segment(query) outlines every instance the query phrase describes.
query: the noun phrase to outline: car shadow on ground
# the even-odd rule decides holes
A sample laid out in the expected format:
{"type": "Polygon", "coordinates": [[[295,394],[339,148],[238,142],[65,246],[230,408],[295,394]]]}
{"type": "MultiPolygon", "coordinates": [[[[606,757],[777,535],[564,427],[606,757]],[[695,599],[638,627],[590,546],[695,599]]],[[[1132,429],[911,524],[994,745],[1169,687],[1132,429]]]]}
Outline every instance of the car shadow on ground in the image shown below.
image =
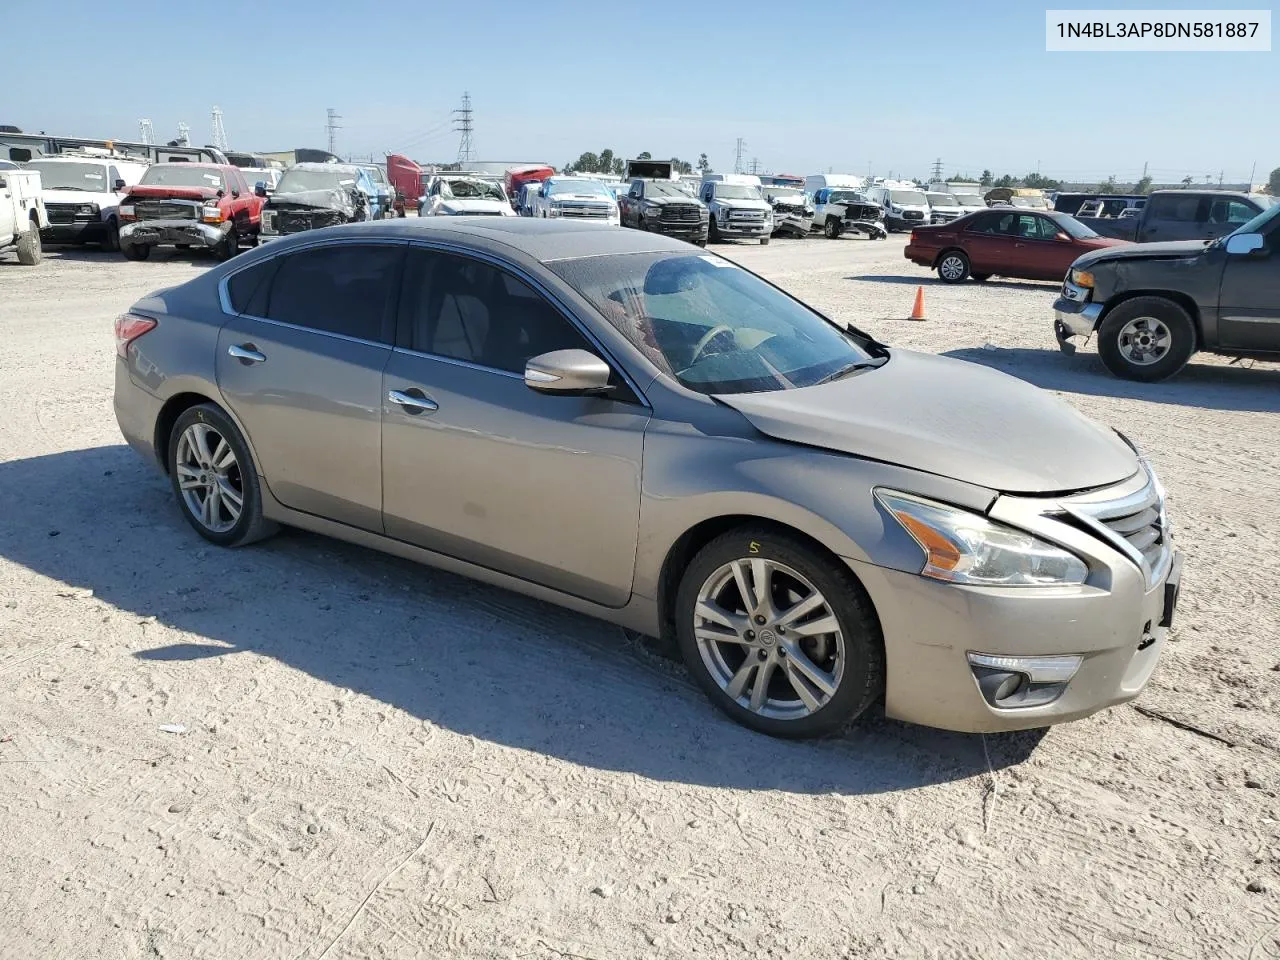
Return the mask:
{"type": "Polygon", "coordinates": [[[1056,349],[987,347],[949,350],[942,355],[991,367],[1047,389],[1082,394],[1130,399],[1208,409],[1280,413],[1280,366],[1269,364],[1250,366],[1192,362],[1170,380],[1157,383],[1142,383],[1116,378],[1105,369],[1096,354],[1091,352],[1067,355],[1056,349]]]}
{"type": "Polygon", "coordinates": [[[1061,282],[1025,281],[1008,279],[992,278],[979,284],[976,280],[959,285],[945,284],[934,274],[916,276],[894,275],[862,275],[845,277],[846,280],[911,285],[921,285],[926,284],[961,287],[970,286],[978,286],[1004,289],[1027,290],[1041,292],[1054,292],[1061,286],[1061,282]]]}
{"type": "MultiPolygon", "coordinates": [[[[455,732],[601,769],[627,771],[653,779],[742,789],[875,794],[987,775],[983,737],[923,729],[873,715],[840,737],[818,742],[785,742],[750,732],[719,714],[678,665],[647,652],[616,627],[499,589],[323,537],[292,531],[250,548],[226,551],[207,544],[184,522],[163,478],[121,444],[0,463],[0,503],[23,505],[0,528],[0,555],[40,574],[82,589],[140,621],[150,618],[185,635],[134,654],[143,661],[167,661],[182,683],[212,683],[210,660],[253,651],[339,688],[348,688],[455,732]]],[[[1026,760],[1043,736],[1037,731],[986,737],[991,764],[998,769],[1026,760]]]]}
{"type": "MultiPolygon", "coordinates": [[[[129,262],[120,251],[106,251],[95,245],[81,246],[44,246],[43,253],[45,258],[64,261],[94,263],[129,262]]],[[[151,255],[146,262],[170,263],[187,262],[194,266],[209,266],[218,263],[211,254],[201,249],[178,250],[174,248],[157,247],[153,249],[151,255]]]]}

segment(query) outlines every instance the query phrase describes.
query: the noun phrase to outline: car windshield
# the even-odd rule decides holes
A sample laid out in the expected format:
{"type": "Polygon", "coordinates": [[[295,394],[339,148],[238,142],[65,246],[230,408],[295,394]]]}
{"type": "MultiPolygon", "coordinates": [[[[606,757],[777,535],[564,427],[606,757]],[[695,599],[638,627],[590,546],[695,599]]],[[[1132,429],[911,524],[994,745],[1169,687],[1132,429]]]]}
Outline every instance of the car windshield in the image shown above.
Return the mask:
{"type": "Polygon", "coordinates": [[[386,175],[381,167],[373,166],[364,168],[374,183],[383,186],[389,185],[386,175]]]}
{"type": "Polygon", "coordinates": [[[980,196],[972,194],[959,194],[954,196],[958,204],[964,206],[985,207],[986,205],[980,196]]]}
{"type": "Polygon", "coordinates": [[[277,193],[284,194],[314,191],[336,190],[343,191],[352,189],[356,184],[358,179],[354,173],[339,171],[319,171],[291,169],[284,173],[277,186],[277,193]]]}
{"type": "Polygon", "coordinates": [[[1059,226],[1059,228],[1075,239],[1088,239],[1098,237],[1097,233],[1087,226],[1069,215],[1062,214],[1050,218],[1059,226]]]}
{"type": "Polygon", "coordinates": [[[80,163],[41,161],[32,161],[26,164],[26,168],[40,172],[42,188],[47,190],[52,189],[102,193],[109,192],[111,188],[107,182],[108,171],[105,165],[93,163],[80,163]]]}
{"type": "Polygon", "coordinates": [[[220,190],[225,186],[222,173],[215,168],[187,163],[165,163],[149,166],[139,182],[144,185],[199,187],[220,190]]]}
{"type": "Polygon", "coordinates": [[[948,194],[930,193],[927,198],[931,206],[940,207],[957,207],[959,204],[953,195],[948,194]]]}
{"type": "Polygon", "coordinates": [[[833,190],[829,195],[829,202],[834,203],[844,203],[861,201],[865,200],[859,192],[852,190],[833,190]]]}
{"type": "Polygon", "coordinates": [[[764,190],[770,199],[798,200],[802,200],[804,195],[800,189],[781,187],[771,187],[764,190]]]}
{"type": "Polygon", "coordinates": [[[651,252],[553,261],[546,265],[590,302],[654,364],[689,389],[709,394],[773,391],[811,386],[881,361],[883,350],[840,328],[756,276],[718,256],[677,252],[651,252]]]}
{"type": "Polygon", "coordinates": [[[661,196],[683,198],[690,196],[681,185],[675,182],[655,180],[645,182],[644,191],[645,197],[661,196]]]}
{"type": "Polygon", "coordinates": [[[1270,201],[1270,206],[1256,216],[1233,231],[1233,235],[1238,234],[1242,235],[1262,232],[1266,225],[1280,217],[1280,202],[1272,198],[1256,198],[1270,201]]]}
{"type": "Polygon", "coordinates": [[[761,200],[759,189],[753,185],[717,183],[714,188],[714,196],[719,199],[736,199],[761,200]]]}
{"type": "Polygon", "coordinates": [[[902,190],[891,190],[890,196],[893,203],[900,205],[925,205],[927,201],[924,194],[918,191],[902,190]]]}
{"type": "Polygon", "coordinates": [[[461,199],[476,199],[505,201],[506,197],[497,185],[483,181],[468,179],[447,180],[448,186],[454,198],[461,199]]]}
{"type": "Polygon", "coordinates": [[[563,181],[551,181],[549,195],[554,196],[564,194],[610,196],[609,192],[605,185],[597,181],[587,180],[567,180],[563,181]]]}

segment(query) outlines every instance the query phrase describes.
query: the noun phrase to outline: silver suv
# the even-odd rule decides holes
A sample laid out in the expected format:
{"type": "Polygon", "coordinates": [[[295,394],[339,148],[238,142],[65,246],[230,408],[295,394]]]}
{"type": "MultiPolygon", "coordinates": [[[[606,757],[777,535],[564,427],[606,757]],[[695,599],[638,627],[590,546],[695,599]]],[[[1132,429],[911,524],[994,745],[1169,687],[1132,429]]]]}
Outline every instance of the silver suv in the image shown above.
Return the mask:
{"type": "Polygon", "coordinates": [[[185,519],[209,542],[246,545],[283,523],[343,538],[526,593],[647,633],[675,638],[691,673],[720,708],[749,727],[786,737],[834,731],[883,698],[891,717],[970,732],[1036,727],[1083,716],[1137,696],[1155,667],[1176,600],[1180,571],[1157,479],[1128,442],[1047,393],[984,367],[888,347],[830,320],[734,263],[661,235],[541,219],[456,217],[352,224],[285,238],[138,303],[117,322],[116,416],[127,441],[166,472],[185,519]]]}

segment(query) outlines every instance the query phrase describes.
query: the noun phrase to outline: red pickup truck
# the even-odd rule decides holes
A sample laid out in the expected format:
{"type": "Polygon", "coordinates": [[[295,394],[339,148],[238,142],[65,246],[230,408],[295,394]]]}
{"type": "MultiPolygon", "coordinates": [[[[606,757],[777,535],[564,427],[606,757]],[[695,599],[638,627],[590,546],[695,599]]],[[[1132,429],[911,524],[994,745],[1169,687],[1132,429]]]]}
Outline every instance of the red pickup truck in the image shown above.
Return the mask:
{"type": "Polygon", "coordinates": [[[183,249],[199,245],[208,249],[219,259],[230,259],[244,246],[256,244],[265,199],[256,195],[236,166],[183,162],[152,164],[119,204],[120,250],[129,260],[146,260],[156,245],[171,245],[183,249]]]}

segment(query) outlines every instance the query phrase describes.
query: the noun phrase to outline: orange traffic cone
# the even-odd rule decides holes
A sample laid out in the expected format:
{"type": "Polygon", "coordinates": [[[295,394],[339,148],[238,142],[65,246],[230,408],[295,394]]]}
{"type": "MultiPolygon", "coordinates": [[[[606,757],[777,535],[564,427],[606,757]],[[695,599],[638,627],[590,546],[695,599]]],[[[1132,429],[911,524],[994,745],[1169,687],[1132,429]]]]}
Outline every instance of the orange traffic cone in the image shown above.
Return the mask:
{"type": "Polygon", "coordinates": [[[923,286],[919,286],[917,292],[912,310],[908,319],[915,321],[923,321],[927,319],[925,314],[923,286]]]}

